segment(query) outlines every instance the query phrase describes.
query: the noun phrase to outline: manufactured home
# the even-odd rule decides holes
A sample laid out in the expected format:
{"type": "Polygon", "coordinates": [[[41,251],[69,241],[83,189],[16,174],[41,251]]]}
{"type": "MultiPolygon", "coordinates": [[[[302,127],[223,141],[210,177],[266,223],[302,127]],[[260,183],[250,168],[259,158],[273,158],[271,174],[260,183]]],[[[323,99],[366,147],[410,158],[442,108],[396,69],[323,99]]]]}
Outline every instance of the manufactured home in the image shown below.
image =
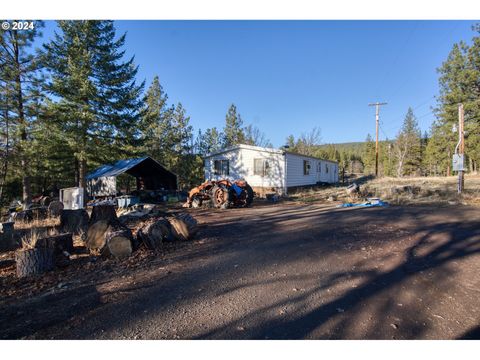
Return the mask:
{"type": "Polygon", "coordinates": [[[205,157],[205,180],[216,180],[226,178],[233,180],[242,178],[246,180],[258,194],[263,195],[271,192],[286,195],[289,189],[315,185],[321,183],[338,183],[338,163],[336,162],[290,152],[282,149],[267,148],[241,144],[209,154],[205,157]]]}

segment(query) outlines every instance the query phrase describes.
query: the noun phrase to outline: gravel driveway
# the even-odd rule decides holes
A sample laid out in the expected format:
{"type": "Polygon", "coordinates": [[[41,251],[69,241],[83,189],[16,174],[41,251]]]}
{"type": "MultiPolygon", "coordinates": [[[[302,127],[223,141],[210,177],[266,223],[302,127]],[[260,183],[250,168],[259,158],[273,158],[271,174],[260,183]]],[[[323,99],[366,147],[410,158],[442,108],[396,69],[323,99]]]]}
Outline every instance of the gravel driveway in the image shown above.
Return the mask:
{"type": "Polygon", "coordinates": [[[110,278],[103,282],[76,285],[23,300],[0,308],[0,338],[109,339],[436,339],[479,338],[480,314],[480,242],[479,209],[471,207],[406,207],[337,209],[331,204],[278,204],[244,209],[192,211],[202,225],[200,233],[191,245],[149,263],[147,267],[110,278]]]}

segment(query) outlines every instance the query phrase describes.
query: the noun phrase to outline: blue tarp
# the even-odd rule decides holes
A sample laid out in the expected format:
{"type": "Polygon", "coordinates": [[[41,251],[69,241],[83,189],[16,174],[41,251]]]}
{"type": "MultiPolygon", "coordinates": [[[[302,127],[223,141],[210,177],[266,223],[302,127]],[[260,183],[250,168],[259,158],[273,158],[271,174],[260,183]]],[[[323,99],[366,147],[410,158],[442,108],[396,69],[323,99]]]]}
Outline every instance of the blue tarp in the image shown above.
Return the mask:
{"type": "Polygon", "coordinates": [[[386,207],[390,205],[386,202],[383,202],[382,200],[374,198],[370,199],[367,199],[367,201],[363,203],[353,204],[355,203],[346,203],[336,206],[340,208],[355,207],[386,207]]]}
{"type": "Polygon", "coordinates": [[[127,171],[140,163],[149,157],[141,157],[143,158],[129,159],[121,160],[112,165],[112,164],[107,165],[103,165],[87,175],[87,180],[93,179],[101,177],[106,177],[117,176],[127,171]]]}

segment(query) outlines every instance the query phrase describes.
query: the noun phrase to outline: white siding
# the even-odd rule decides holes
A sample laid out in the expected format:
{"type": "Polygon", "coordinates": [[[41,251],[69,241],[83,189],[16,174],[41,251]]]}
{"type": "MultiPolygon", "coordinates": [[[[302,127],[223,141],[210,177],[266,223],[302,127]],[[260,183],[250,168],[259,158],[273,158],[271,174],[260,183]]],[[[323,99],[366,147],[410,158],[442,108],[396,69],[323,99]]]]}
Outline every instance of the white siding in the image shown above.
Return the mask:
{"type": "Polygon", "coordinates": [[[286,153],[287,161],[287,187],[303,186],[316,184],[318,182],[322,182],[333,183],[338,182],[338,165],[333,162],[317,159],[296,154],[286,153]],[[310,161],[310,171],[308,175],[304,175],[304,161],[310,161]],[[318,173],[318,163],[321,167],[321,171],[318,173]],[[328,166],[328,173],[326,169],[328,166]]]}
{"type": "Polygon", "coordinates": [[[338,165],[337,163],[290,153],[283,153],[274,149],[257,148],[249,146],[241,145],[240,147],[231,149],[221,153],[215,154],[205,158],[205,180],[218,180],[223,178],[227,178],[231,180],[244,179],[253,187],[276,188],[280,188],[313,185],[319,182],[333,183],[338,182],[338,165]],[[264,159],[268,161],[270,166],[270,170],[268,174],[264,176],[254,174],[254,159],[264,159]],[[214,175],[214,160],[229,160],[229,175],[214,175]],[[304,160],[310,161],[310,171],[308,175],[304,175],[304,160]],[[321,167],[321,171],[318,173],[318,163],[321,167]],[[325,170],[328,166],[328,172],[325,170]]]}
{"type": "Polygon", "coordinates": [[[226,178],[233,180],[244,178],[251,186],[258,187],[269,187],[284,188],[284,156],[280,153],[241,148],[229,151],[221,154],[215,155],[205,159],[205,176],[206,180],[216,180],[226,178]],[[270,169],[267,175],[263,176],[254,174],[254,159],[263,159],[268,161],[270,169]],[[214,160],[229,160],[229,176],[217,175],[214,174],[214,160]]]}

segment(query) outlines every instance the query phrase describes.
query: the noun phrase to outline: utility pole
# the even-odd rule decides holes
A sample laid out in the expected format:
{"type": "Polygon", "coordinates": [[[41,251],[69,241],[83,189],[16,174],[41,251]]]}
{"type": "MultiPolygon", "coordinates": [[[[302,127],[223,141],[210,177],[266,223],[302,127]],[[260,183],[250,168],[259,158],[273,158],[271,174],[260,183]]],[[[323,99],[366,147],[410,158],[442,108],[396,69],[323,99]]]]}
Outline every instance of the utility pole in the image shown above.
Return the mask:
{"type": "Polygon", "coordinates": [[[375,103],[371,103],[367,106],[375,106],[376,108],[376,138],[375,157],[375,175],[378,176],[378,164],[379,146],[378,142],[379,140],[379,107],[383,105],[387,105],[386,101],[382,103],[377,102],[375,103]]]}
{"type": "Polygon", "coordinates": [[[464,186],[464,170],[463,166],[464,162],[464,109],[463,104],[459,104],[458,111],[459,125],[458,129],[459,133],[459,141],[457,146],[458,150],[458,154],[461,159],[462,157],[462,163],[461,167],[458,172],[458,194],[462,193],[464,186]]]}

